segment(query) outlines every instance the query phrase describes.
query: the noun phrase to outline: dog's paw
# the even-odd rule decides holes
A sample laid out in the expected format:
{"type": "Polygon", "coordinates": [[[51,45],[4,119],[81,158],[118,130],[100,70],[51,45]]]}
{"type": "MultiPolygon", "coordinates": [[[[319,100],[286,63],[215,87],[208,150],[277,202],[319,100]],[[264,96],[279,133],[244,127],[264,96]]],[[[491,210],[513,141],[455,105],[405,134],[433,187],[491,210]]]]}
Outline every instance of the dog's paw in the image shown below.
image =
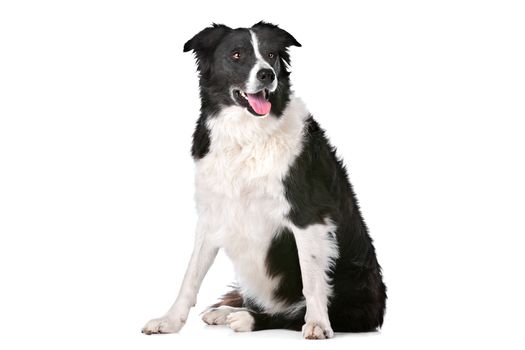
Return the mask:
{"type": "Polygon", "coordinates": [[[255,320],[248,311],[240,311],[234,312],[229,314],[226,318],[226,322],[230,328],[237,332],[248,332],[253,330],[255,320]]]}
{"type": "Polygon", "coordinates": [[[330,326],[325,324],[321,322],[309,321],[304,325],[302,329],[303,337],[306,339],[323,339],[332,338],[334,335],[334,333],[330,326]]]}
{"type": "Polygon", "coordinates": [[[160,318],[150,320],[142,329],[142,333],[149,335],[154,334],[161,334],[176,333],[181,329],[185,322],[186,321],[179,318],[165,316],[160,318]]]}
{"type": "Polygon", "coordinates": [[[226,325],[227,323],[226,319],[228,315],[232,313],[232,308],[222,306],[218,308],[213,308],[208,310],[202,315],[202,319],[206,324],[211,325],[226,325]]]}

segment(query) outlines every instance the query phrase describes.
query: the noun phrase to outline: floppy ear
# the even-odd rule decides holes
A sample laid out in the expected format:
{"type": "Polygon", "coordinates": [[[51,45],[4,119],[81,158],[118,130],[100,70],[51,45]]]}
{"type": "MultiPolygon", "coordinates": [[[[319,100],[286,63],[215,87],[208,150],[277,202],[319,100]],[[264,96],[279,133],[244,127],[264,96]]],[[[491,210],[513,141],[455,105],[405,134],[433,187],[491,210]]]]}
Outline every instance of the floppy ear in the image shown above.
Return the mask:
{"type": "Polygon", "coordinates": [[[266,31],[271,31],[274,36],[278,41],[282,47],[282,48],[286,48],[290,46],[295,46],[300,47],[302,46],[291,34],[284,30],[280,28],[276,25],[262,21],[260,21],[252,26],[252,28],[261,30],[266,31]]]}
{"type": "Polygon", "coordinates": [[[198,70],[202,73],[206,73],[209,69],[211,57],[220,40],[232,29],[224,25],[213,23],[211,27],[205,28],[184,44],[183,52],[193,51],[197,60],[198,70]]]}
{"type": "Polygon", "coordinates": [[[281,61],[283,69],[282,70],[284,75],[289,75],[290,73],[289,69],[291,61],[290,60],[290,56],[288,51],[288,47],[293,46],[301,47],[301,45],[291,34],[284,30],[280,28],[276,25],[262,21],[252,26],[252,28],[262,32],[270,33],[272,38],[279,46],[279,58],[281,61]]]}

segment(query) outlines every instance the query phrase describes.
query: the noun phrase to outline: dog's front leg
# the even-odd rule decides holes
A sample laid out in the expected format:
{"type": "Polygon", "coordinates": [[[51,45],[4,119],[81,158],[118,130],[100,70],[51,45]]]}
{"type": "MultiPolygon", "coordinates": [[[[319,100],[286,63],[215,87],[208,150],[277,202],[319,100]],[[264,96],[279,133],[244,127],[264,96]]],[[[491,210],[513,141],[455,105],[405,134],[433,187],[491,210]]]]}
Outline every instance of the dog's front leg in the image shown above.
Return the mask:
{"type": "Polygon", "coordinates": [[[305,298],[306,304],[305,324],[302,329],[304,338],[309,339],[323,339],[333,337],[333,331],[331,328],[328,312],[328,300],[331,293],[331,287],[328,280],[327,273],[331,265],[338,255],[337,244],[335,238],[331,235],[334,230],[333,225],[325,224],[317,224],[302,228],[293,227],[293,231],[297,246],[303,285],[303,294],[305,298]]]}
{"type": "Polygon", "coordinates": [[[181,329],[185,322],[192,306],[196,305],[196,298],[203,279],[213,262],[218,252],[218,247],[212,243],[208,236],[211,232],[210,228],[205,219],[200,219],[197,227],[194,248],[178,296],[169,311],[162,317],[150,321],[143,327],[142,332],[146,334],[169,333],[173,333],[177,332],[181,329]]]}

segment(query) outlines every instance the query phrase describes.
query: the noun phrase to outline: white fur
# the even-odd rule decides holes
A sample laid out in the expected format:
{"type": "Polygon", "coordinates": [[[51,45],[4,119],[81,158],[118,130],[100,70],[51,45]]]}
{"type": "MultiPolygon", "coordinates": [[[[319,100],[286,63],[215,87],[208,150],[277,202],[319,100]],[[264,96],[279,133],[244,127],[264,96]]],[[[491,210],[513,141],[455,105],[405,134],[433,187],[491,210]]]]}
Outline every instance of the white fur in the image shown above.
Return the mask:
{"type": "Polygon", "coordinates": [[[178,332],[182,327],[186,320],[191,307],[196,304],[196,296],[203,279],[213,262],[217,254],[219,247],[207,241],[207,235],[213,232],[213,227],[209,227],[209,221],[204,218],[200,218],[197,226],[194,247],[178,296],[176,300],[168,311],[163,317],[151,320],[143,327],[142,332],[147,334],[162,333],[171,333],[178,332]]]}
{"type": "Polygon", "coordinates": [[[217,308],[213,308],[208,310],[202,315],[202,319],[206,324],[211,325],[227,325],[227,316],[234,312],[242,311],[246,309],[240,308],[236,308],[224,305],[217,308]]]}
{"type": "Polygon", "coordinates": [[[307,321],[302,328],[302,333],[304,338],[307,339],[322,339],[331,338],[335,335],[334,334],[331,328],[327,328],[315,322],[307,321]]]}
{"type": "Polygon", "coordinates": [[[248,311],[240,311],[229,314],[226,318],[226,322],[230,328],[237,332],[247,332],[253,330],[254,323],[254,319],[248,311]]]}
{"type": "Polygon", "coordinates": [[[159,318],[153,319],[146,323],[141,332],[147,334],[158,334],[173,333],[177,332],[181,329],[185,322],[186,321],[179,318],[172,318],[167,315],[159,318]]]}
{"type": "Polygon", "coordinates": [[[326,273],[333,265],[339,254],[338,249],[337,242],[334,236],[336,228],[329,220],[322,224],[311,225],[303,229],[292,225],[292,230],[297,245],[303,285],[303,292],[306,302],[306,313],[305,318],[306,324],[303,330],[303,334],[305,338],[319,339],[315,333],[315,327],[320,327],[327,338],[333,335],[328,315],[328,300],[332,292],[330,282],[326,273]]]}
{"type": "MultiPolygon", "coordinates": [[[[252,31],[250,31],[252,44],[256,58],[256,62],[250,71],[248,80],[245,91],[248,93],[257,93],[260,89],[260,83],[257,78],[257,73],[262,69],[270,69],[275,73],[273,68],[262,56],[259,49],[259,45],[258,40],[256,34],[252,31]]],[[[272,92],[277,88],[277,79],[275,78],[272,83],[268,90],[272,92]]]]}

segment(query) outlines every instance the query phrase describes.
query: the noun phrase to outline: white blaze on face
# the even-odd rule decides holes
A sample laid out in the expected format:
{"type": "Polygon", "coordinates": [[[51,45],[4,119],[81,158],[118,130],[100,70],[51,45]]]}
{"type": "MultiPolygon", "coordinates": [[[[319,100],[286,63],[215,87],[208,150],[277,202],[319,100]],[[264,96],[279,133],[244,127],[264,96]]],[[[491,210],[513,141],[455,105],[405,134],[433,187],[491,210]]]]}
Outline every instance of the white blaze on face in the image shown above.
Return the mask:
{"type": "MultiPolygon", "coordinates": [[[[254,93],[258,92],[261,88],[260,82],[257,78],[257,73],[262,69],[271,69],[276,77],[275,72],[273,68],[262,56],[259,50],[259,43],[256,34],[252,31],[250,31],[251,36],[251,40],[255,55],[256,61],[250,72],[248,81],[245,89],[247,93],[254,93]]],[[[277,87],[277,78],[275,78],[271,85],[266,88],[271,92],[275,91],[277,87]]]]}

